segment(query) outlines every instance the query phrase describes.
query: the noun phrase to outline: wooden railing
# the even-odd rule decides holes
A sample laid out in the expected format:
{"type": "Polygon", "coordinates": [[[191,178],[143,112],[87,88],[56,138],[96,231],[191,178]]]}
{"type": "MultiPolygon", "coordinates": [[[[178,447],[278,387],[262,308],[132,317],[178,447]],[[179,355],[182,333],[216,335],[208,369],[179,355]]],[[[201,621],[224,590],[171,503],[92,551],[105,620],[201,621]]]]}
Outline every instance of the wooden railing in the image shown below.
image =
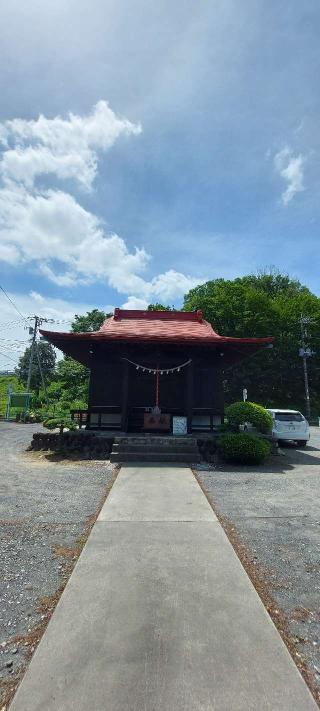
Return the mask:
{"type": "Polygon", "coordinates": [[[92,428],[96,429],[115,430],[121,430],[122,425],[121,416],[121,410],[119,406],[96,406],[86,409],[73,409],[70,411],[71,417],[79,426],[81,428],[85,426],[88,429],[92,428]]]}
{"type": "MultiPolygon", "coordinates": [[[[132,407],[128,408],[127,421],[123,423],[120,406],[95,406],[87,409],[75,409],[71,410],[71,418],[76,421],[80,428],[85,427],[89,429],[120,430],[123,428],[124,430],[135,431],[143,430],[144,413],[151,408],[141,407],[132,407]]],[[[192,415],[192,431],[214,431],[218,425],[215,421],[215,417],[222,417],[220,412],[213,413],[209,408],[193,408],[192,415]]],[[[170,415],[178,415],[185,416],[186,414],[182,408],[170,408],[170,415]]]]}

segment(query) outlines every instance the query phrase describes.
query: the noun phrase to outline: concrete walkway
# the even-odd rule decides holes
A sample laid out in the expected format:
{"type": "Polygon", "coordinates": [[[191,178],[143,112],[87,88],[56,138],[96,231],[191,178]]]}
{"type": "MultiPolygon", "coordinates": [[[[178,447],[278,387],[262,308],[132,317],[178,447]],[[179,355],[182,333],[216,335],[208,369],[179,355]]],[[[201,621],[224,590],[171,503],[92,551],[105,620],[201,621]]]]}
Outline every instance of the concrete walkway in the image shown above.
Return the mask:
{"type": "Polygon", "coordinates": [[[11,711],[289,711],[315,711],[317,707],[274,626],[189,468],[179,467],[126,465],[122,468],[12,704],[11,711]]]}

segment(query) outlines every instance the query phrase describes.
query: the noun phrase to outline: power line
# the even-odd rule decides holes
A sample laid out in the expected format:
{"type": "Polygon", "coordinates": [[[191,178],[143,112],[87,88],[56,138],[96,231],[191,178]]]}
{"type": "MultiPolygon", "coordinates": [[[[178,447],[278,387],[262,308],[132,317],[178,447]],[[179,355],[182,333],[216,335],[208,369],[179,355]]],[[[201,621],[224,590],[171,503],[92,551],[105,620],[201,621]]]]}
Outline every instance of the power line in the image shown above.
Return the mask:
{"type": "Polygon", "coordinates": [[[7,322],[0,322],[0,325],[1,329],[5,328],[9,328],[14,327],[18,325],[21,325],[21,319],[14,319],[16,320],[11,320],[7,322]]]}
{"type": "Polygon", "coordinates": [[[7,358],[13,362],[14,362],[16,366],[17,364],[16,360],[15,360],[8,355],[8,354],[1,351],[0,350],[0,355],[1,355],[7,358]]]}
{"type": "Polygon", "coordinates": [[[21,341],[17,339],[8,339],[0,338],[0,346],[17,347],[26,347],[29,341],[25,340],[21,341]]]}
{"type": "Polygon", "coordinates": [[[4,288],[0,285],[0,290],[1,290],[12,305],[15,310],[16,310],[23,320],[27,323],[27,321],[26,317],[22,314],[18,308],[9,296],[4,288]]]}

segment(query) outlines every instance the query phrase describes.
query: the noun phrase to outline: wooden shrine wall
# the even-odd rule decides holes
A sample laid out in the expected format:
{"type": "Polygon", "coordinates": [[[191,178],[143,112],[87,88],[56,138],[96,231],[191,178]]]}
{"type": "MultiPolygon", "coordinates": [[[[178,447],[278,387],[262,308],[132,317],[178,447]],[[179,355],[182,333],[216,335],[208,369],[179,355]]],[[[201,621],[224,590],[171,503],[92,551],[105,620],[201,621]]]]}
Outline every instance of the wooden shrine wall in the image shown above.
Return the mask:
{"type": "Polygon", "coordinates": [[[89,395],[89,406],[116,406],[121,407],[123,400],[123,390],[127,382],[127,402],[128,408],[133,407],[147,408],[155,405],[155,397],[156,379],[154,374],[144,373],[122,359],[126,357],[146,367],[154,368],[158,365],[164,369],[176,366],[191,358],[192,362],[191,366],[187,366],[178,372],[160,376],[160,406],[163,412],[176,408],[184,412],[187,410],[190,384],[192,391],[192,407],[198,409],[205,408],[217,413],[223,413],[223,399],[222,376],[220,368],[220,362],[213,351],[202,351],[196,348],[185,349],[181,347],[170,348],[166,347],[156,349],[151,346],[132,346],[126,350],[119,348],[96,348],[91,360],[91,373],[89,395]],[[187,372],[191,367],[191,374],[187,372]],[[127,380],[125,374],[127,368],[127,380]]]}

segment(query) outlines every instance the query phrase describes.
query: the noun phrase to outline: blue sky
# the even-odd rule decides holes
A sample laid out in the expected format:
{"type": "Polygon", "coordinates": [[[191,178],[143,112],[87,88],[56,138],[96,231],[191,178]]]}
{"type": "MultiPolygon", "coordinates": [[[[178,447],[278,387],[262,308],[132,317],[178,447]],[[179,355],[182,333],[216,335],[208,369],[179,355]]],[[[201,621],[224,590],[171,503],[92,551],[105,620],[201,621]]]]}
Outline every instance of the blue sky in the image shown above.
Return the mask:
{"type": "MultiPolygon", "coordinates": [[[[229,0],[190,2],[101,0],[35,1],[6,0],[0,10],[1,179],[0,190],[0,258],[1,282],[24,315],[39,313],[57,320],[70,320],[73,314],[96,306],[109,309],[114,306],[142,307],[151,301],[181,304],[184,292],[205,279],[220,277],[230,278],[272,265],[292,274],[318,294],[319,154],[319,126],[320,10],[318,0],[295,1],[229,0]]],[[[11,338],[26,339],[22,327],[14,325],[9,339],[2,324],[11,323],[17,316],[2,295],[0,348],[15,360],[19,351],[11,338]]],[[[10,361],[0,355],[0,368],[10,361]]]]}

